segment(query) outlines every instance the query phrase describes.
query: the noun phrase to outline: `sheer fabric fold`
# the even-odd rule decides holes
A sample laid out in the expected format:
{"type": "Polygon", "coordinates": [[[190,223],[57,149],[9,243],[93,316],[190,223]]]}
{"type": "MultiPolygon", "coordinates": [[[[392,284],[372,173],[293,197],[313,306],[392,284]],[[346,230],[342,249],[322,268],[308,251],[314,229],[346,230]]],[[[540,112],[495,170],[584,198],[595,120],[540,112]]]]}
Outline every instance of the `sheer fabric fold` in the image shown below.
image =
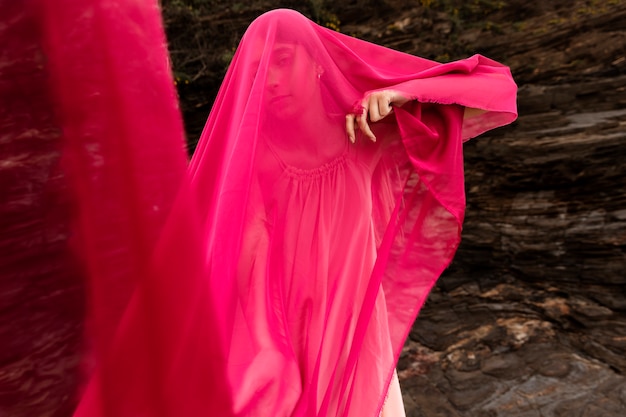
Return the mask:
{"type": "Polygon", "coordinates": [[[251,24],[236,52],[186,173],[181,148],[182,131],[167,69],[165,48],[156,9],[135,3],[92,1],[45,7],[48,55],[59,87],[66,140],[67,170],[74,180],[80,216],[77,228],[86,243],[80,250],[92,288],[92,315],[105,318],[93,322],[97,364],[74,416],[378,416],[405,338],[433,284],[450,262],[459,243],[464,207],[462,141],[516,119],[515,86],[508,68],[479,55],[455,63],[441,64],[367,43],[318,26],[295,11],[281,9],[264,14],[251,24]],[[378,139],[374,143],[359,135],[356,145],[348,142],[344,118],[368,92],[393,88],[415,99],[372,127],[378,139]],[[117,71],[139,56],[152,60],[131,74],[150,74],[137,89],[117,71]],[[98,64],[84,59],[86,49],[114,44],[100,55],[109,73],[97,73],[98,64]],[[63,65],[90,75],[79,87],[69,86],[63,65]],[[75,42],[71,22],[83,21],[95,36],[75,42]],[[98,315],[115,301],[125,304],[124,313],[98,315]],[[115,265],[106,262],[112,246],[124,254],[115,265]],[[475,117],[463,119],[465,106],[485,110],[475,117]],[[112,292],[111,283],[122,280],[127,288],[112,292]],[[84,99],[92,103],[76,118],[84,99]]]}

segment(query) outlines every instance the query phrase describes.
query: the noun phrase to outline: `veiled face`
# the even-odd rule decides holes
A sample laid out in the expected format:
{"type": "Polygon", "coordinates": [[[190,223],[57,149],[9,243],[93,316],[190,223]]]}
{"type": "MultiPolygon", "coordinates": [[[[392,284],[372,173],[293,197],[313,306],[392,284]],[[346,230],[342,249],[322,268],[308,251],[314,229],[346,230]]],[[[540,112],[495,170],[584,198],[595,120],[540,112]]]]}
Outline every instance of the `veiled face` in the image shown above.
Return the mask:
{"type": "Polygon", "coordinates": [[[297,44],[277,43],[272,51],[267,71],[266,86],[266,100],[268,112],[273,116],[280,119],[286,119],[296,117],[307,109],[314,109],[319,99],[319,70],[310,55],[303,46],[297,44]]]}

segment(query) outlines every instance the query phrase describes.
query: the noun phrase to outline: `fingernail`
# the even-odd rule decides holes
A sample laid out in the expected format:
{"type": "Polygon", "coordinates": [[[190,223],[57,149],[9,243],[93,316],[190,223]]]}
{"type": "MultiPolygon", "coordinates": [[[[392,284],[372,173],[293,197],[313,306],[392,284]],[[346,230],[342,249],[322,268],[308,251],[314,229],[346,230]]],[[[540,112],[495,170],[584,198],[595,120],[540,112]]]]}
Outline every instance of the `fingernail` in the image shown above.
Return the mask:
{"type": "Polygon", "coordinates": [[[349,138],[351,142],[351,143],[355,143],[355,138],[354,136],[350,136],[349,138]]]}

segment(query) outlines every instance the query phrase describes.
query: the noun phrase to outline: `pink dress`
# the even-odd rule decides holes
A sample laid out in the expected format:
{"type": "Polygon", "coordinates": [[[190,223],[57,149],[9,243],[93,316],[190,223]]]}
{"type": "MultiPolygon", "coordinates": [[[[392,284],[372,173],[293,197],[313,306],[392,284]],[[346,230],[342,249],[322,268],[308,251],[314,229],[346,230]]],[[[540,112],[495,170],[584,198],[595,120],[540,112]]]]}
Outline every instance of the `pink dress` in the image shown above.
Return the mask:
{"type": "MultiPolygon", "coordinates": [[[[272,310],[286,335],[303,389],[310,402],[308,407],[324,408],[333,416],[350,401],[346,395],[341,395],[335,375],[346,366],[359,312],[376,259],[377,240],[372,219],[372,179],[378,153],[375,145],[365,143],[358,146],[349,145],[346,140],[337,155],[313,168],[302,168],[288,164],[268,140],[263,142],[259,165],[259,189],[265,211],[254,218],[258,224],[250,228],[263,235],[251,239],[261,246],[252,249],[256,255],[255,261],[266,263],[273,275],[271,299],[280,300],[272,310]],[[277,235],[285,239],[273,239],[277,235]]],[[[370,320],[371,332],[366,340],[359,361],[369,364],[379,361],[393,361],[393,352],[389,333],[387,311],[382,288],[377,293],[374,311],[370,320]]],[[[352,390],[357,393],[365,393],[374,387],[374,392],[383,392],[387,376],[381,373],[376,380],[355,379],[352,390]]]]}
{"type": "MultiPolygon", "coordinates": [[[[83,390],[75,417],[284,416],[377,416],[381,411],[402,345],[432,285],[451,260],[459,242],[464,210],[462,141],[516,119],[515,86],[507,67],[479,55],[444,65],[377,46],[320,27],[292,10],[275,10],[252,22],[234,56],[189,167],[185,173],[182,129],[168,69],[158,8],[133,2],[96,0],[62,1],[53,8],[41,3],[42,34],[63,138],[64,167],[75,193],[77,250],[90,288],[88,330],[96,366],[83,390]],[[347,143],[343,119],[368,92],[391,88],[415,99],[375,126],[376,144],[359,137],[354,145],[347,143]],[[479,116],[463,120],[464,106],[485,110],[479,116]]],[[[388,397],[399,403],[396,381],[388,397]]]]}

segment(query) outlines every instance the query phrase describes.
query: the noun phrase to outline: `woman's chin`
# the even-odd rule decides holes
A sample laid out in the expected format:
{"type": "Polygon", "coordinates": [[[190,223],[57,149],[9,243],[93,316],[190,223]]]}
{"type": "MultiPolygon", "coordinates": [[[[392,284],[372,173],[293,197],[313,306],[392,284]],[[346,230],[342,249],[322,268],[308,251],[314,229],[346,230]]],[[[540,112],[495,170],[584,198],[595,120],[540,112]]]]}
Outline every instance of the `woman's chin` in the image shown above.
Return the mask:
{"type": "Polygon", "coordinates": [[[268,117],[270,120],[281,121],[287,121],[289,120],[294,121],[294,119],[299,117],[299,111],[293,106],[282,106],[279,108],[274,108],[268,112],[268,117]]]}

